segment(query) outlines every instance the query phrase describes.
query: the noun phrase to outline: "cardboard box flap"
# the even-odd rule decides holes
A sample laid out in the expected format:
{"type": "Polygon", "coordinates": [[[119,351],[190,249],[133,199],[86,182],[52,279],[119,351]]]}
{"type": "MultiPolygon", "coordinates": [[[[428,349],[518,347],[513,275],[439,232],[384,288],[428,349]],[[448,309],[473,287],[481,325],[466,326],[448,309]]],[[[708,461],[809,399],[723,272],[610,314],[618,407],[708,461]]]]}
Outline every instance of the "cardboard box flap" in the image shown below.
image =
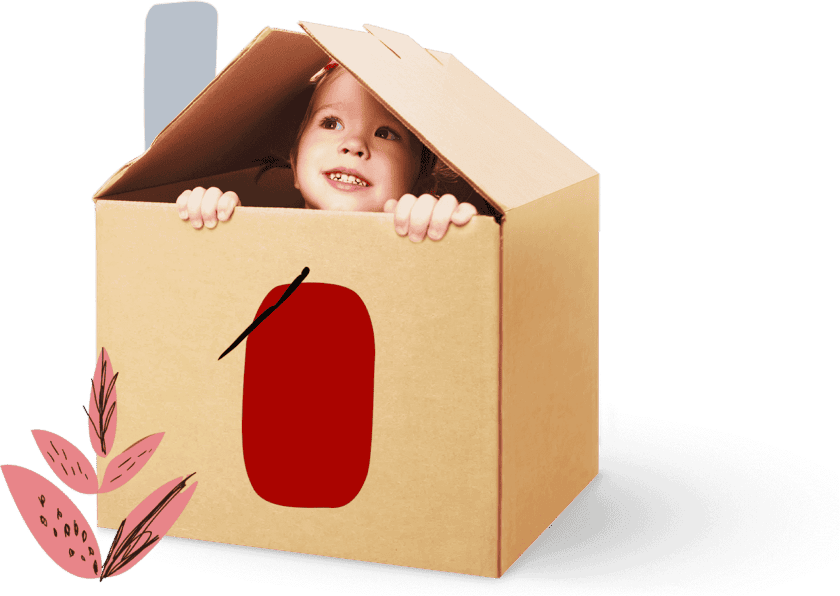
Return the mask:
{"type": "Polygon", "coordinates": [[[148,151],[122,168],[96,193],[95,198],[164,185],[252,167],[278,142],[290,145],[297,129],[289,123],[297,123],[305,110],[312,90],[308,80],[329,59],[306,34],[266,28],[156,137],[148,151]],[[277,117],[285,109],[301,113],[299,118],[277,117]]]}
{"type": "Polygon", "coordinates": [[[367,87],[413,132],[498,209],[504,212],[594,176],[596,172],[452,56],[438,52],[427,51],[406,35],[367,25],[368,33],[309,23],[300,23],[304,30],[330,55],[356,76],[367,87]]]}

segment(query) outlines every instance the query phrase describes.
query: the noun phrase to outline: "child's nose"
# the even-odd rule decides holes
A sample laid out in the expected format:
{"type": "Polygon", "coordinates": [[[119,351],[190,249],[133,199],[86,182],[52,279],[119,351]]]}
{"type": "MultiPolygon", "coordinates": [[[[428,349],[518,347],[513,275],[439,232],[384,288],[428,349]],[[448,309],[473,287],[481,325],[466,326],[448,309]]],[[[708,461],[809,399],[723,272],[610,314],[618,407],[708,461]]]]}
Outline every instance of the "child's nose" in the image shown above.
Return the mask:
{"type": "Polygon", "coordinates": [[[340,153],[345,154],[351,154],[363,158],[367,157],[369,153],[367,146],[359,136],[355,135],[347,135],[343,140],[340,146],[340,153]]]}

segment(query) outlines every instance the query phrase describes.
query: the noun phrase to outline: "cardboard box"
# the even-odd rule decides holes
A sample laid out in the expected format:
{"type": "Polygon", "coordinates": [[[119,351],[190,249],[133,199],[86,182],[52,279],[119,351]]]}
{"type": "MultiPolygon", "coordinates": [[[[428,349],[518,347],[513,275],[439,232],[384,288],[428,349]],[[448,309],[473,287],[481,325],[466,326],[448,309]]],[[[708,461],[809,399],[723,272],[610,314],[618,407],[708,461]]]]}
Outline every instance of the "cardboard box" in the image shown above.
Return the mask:
{"type": "Polygon", "coordinates": [[[98,344],[107,348],[119,373],[116,454],[144,435],[166,432],[156,455],[133,481],[116,491],[98,496],[98,525],[113,529],[144,496],[171,478],[197,472],[198,491],[169,534],[182,537],[496,577],[500,576],[598,473],[598,174],[448,54],[424,49],[404,35],[371,26],[361,32],[305,23],[303,33],[265,29],[159,136],[146,153],[121,169],[96,194],[98,344]],[[451,227],[445,239],[414,244],[394,233],[392,215],[290,209],[300,203],[287,168],[271,169],[255,183],[260,157],[289,148],[311,92],[310,78],[332,57],[342,64],[429,147],[458,173],[463,193],[490,211],[462,228],[451,227]],[[311,272],[297,291],[271,317],[281,316],[302,290],[321,283],[348,288],[365,304],[375,345],[372,400],[317,392],[336,385],[339,355],[330,348],[330,337],[309,338],[306,321],[318,321],[332,309],[321,304],[292,321],[276,318],[277,341],[299,346],[310,376],[280,362],[263,377],[277,377],[277,409],[262,420],[276,421],[276,449],[267,451],[280,480],[317,448],[326,449],[319,481],[330,483],[347,453],[324,426],[326,419],[334,430],[336,408],[357,408],[370,419],[368,465],[360,491],[344,506],[290,506],[269,502],[256,493],[246,462],[244,373],[251,337],[220,361],[218,356],[254,320],[259,306],[275,287],[290,283],[306,266],[311,272]],[[229,222],[199,233],[178,218],[173,200],[184,190],[199,185],[238,191],[243,203],[229,222]],[[294,379],[295,394],[283,393],[294,379]]]}

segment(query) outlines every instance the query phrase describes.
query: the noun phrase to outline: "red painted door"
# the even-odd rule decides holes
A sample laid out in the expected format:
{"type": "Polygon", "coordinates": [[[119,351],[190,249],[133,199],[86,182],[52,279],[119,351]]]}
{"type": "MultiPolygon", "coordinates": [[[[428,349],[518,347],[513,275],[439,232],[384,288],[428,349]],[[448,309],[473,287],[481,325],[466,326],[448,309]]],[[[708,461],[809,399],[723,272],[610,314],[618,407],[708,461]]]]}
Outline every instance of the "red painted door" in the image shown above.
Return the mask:
{"type": "MultiPolygon", "coordinates": [[[[362,488],[368,472],[372,432],[375,346],[371,320],[363,301],[354,291],[342,286],[318,283],[303,283],[247,337],[244,373],[242,428],[244,457],[248,476],[255,491],[268,502],[291,507],[341,507],[353,500],[362,488]]],[[[290,285],[286,284],[275,288],[265,297],[255,317],[277,302],[290,285]]]]}

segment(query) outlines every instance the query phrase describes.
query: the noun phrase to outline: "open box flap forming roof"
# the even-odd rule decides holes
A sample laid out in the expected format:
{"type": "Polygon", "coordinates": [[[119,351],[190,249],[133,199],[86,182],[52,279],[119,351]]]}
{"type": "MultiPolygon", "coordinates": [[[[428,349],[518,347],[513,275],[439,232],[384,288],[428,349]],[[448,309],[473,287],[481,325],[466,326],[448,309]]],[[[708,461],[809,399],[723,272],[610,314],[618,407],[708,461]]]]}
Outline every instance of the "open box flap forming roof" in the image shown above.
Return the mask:
{"type": "Polygon", "coordinates": [[[254,166],[253,144],[269,129],[269,118],[307,87],[309,78],[322,67],[330,55],[354,75],[413,132],[498,209],[504,212],[594,176],[596,172],[448,53],[427,51],[406,35],[371,26],[364,32],[308,23],[300,23],[308,35],[265,28],[157,138],[148,151],[114,175],[96,194],[96,198],[254,166]]]}

